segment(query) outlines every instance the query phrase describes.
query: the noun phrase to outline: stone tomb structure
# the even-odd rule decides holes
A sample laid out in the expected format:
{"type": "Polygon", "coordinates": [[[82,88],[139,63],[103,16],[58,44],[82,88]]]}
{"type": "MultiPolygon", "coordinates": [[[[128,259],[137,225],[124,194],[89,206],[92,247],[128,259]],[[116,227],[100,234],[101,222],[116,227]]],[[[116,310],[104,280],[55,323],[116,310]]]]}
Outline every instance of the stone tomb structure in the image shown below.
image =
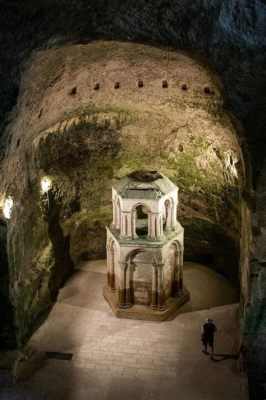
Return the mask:
{"type": "Polygon", "coordinates": [[[174,311],[186,302],[189,298],[189,293],[183,285],[183,263],[184,241],[184,230],[178,221],[176,216],[178,201],[178,187],[162,174],[156,171],[136,171],[120,179],[112,188],[113,218],[111,226],[107,228],[107,286],[103,291],[105,297],[117,317],[157,320],[164,320],[174,311]]]}

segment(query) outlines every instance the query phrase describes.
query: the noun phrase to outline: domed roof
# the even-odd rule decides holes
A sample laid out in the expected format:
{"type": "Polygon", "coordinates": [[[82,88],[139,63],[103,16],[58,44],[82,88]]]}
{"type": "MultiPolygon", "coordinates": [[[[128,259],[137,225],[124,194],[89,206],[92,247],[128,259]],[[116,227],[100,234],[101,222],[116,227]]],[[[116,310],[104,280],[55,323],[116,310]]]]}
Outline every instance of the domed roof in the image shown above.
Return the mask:
{"type": "Polygon", "coordinates": [[[177,186],[161,173],[157,171],[152,171],[138,170],[140,171],[135,171],[123,177],[116,182],[113,187],[122,198],[135,199],[158,199],[162,197],[168,193],[174,190],[178,190],[177,186]]]}

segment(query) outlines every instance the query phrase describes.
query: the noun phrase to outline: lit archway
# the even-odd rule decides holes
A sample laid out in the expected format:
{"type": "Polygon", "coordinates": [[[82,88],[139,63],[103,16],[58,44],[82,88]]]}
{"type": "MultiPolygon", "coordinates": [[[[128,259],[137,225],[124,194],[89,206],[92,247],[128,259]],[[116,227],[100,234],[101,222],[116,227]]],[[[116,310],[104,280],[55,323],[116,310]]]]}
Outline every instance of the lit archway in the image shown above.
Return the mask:
{"type": "Polygon", "coordinates": [[[133,218],[135,218],[136,224],[135,222],[136,230],[136,235],[141,238],[141,237],[145,237],[150,234],[149,233],[149,215],[150,211],[148,207],[146,205],[142,204],[137,204],[133,209],[133,218]]]}

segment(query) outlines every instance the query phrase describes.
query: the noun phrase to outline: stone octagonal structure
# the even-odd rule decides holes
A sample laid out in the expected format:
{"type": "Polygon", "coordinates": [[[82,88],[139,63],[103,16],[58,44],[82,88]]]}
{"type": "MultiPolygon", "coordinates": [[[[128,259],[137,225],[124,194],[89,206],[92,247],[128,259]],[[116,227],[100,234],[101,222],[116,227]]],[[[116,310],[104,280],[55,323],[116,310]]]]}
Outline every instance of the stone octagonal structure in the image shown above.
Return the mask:
{"type": "Polygon", "coordinates": [[[189,293],[183,286],[183,268],[184,230],[178,221],[176,216],[178,201],[178,187],[162,174],[156,171],[135,171],[119,180],[112,188],[113,216],[113,222],[107,229],[107,285],[104,289],[104,296],[111,306],[116,316],[129,318],[159,320],[163,320],[189,299],[189,293]]]}

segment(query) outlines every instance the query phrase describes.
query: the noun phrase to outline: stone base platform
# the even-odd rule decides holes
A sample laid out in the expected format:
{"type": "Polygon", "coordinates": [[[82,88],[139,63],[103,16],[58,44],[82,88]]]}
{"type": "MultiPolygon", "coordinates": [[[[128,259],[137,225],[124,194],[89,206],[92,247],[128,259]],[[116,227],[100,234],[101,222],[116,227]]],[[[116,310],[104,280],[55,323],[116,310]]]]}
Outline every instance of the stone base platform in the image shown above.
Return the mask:
{"type": "Polygon", "coordinates": [[[183,294],[177,297],[172,297],[165,302],[166,308],[162,311],[151,309],[150,307],[142,305],[134,305],[129,308],[123,309],[118,306],[117,297],[116,292],[111,292],[107,287],[103,287],[103,295],[106,300],[109,304],[112,310],[116,317],[121,318],[141,320],[159,321],[163,321],[167,319],[178,309],[190,299],[190,295],[187,289],[184,286],[183,294]]]}

